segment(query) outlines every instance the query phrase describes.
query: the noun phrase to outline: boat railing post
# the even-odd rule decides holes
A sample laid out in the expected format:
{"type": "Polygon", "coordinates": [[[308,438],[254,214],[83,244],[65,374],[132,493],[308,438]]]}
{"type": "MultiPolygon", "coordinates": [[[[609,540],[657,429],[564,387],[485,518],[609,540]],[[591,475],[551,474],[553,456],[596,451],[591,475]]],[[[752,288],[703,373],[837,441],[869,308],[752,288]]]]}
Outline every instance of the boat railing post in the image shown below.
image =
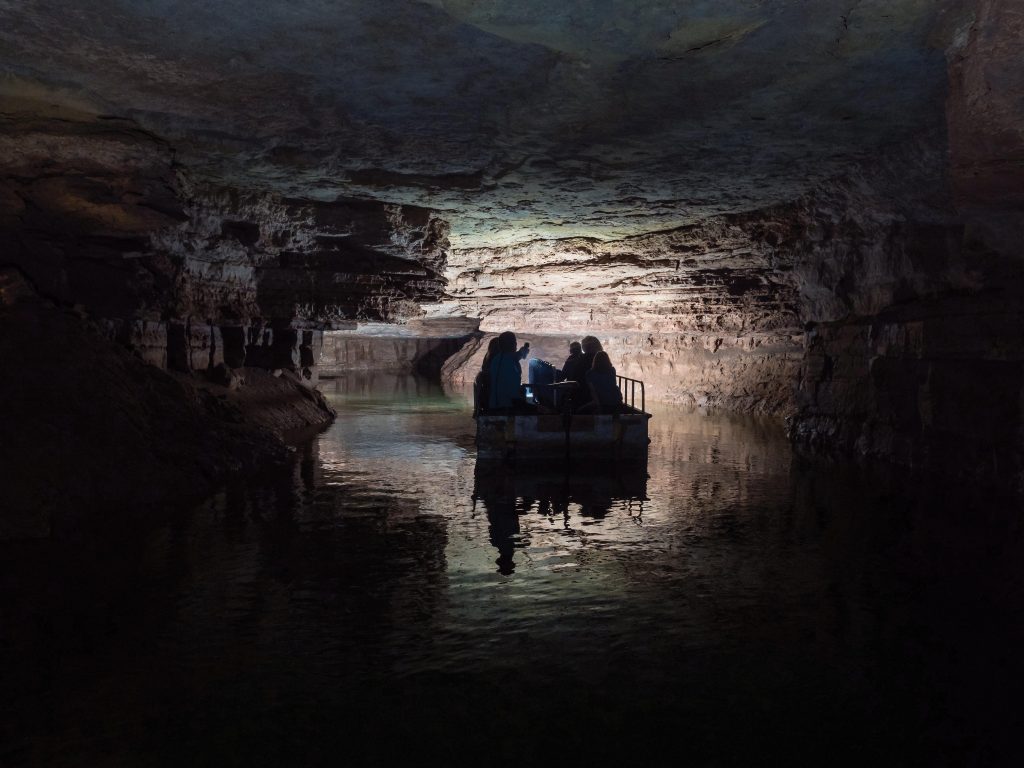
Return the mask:
{"type": "Polygon", "coordinates": [[[569,464],[571,455],[571,430],[573,402],[573,396],[571,391],[566,393],[565,408],[563,416],[563,423],[565,431],[565,457],[567,468],[569,464]]]}
{"type": "Polygon", "coordinates": [[[642,412],[646,413],[645,400],[645,384],[641,380],[641,403],[642,401],[641,410],[642,412]]]}

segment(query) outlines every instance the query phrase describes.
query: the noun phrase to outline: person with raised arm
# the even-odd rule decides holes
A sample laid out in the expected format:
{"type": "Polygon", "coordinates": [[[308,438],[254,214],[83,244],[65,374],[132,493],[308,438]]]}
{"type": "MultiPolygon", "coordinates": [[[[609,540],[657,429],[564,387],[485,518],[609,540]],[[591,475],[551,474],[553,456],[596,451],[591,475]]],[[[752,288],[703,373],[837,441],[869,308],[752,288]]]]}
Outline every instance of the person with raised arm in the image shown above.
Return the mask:
{"type": "Polygon", "coordinates": [[[505,409],[524,406],[525,401],[522,395],[522,371],[520,363],[529,353],[529,341],[517,350],[517,340],[514,332],[506,331],[497,336],[497,352],[490,358],[488,370],[489,390],[488,407],[492,409],[505,409]]]}

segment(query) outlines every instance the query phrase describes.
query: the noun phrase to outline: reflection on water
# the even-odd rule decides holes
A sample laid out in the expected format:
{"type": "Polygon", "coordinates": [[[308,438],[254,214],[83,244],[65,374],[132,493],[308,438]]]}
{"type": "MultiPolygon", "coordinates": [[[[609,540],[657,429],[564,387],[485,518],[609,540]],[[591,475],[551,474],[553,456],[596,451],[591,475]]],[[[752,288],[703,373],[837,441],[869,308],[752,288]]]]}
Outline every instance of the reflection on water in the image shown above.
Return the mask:
{"type": "Polygon", "coordinates": [[[803,763],[1004,764],[1016,750],[1022,617],[1021,529],[1003,506],[904,485],[899,478],[859,475],[795,462],[778,424],[659,408],[652,422],[648,475],[551,471],[524,474],[476,464],[467,399],[411,378],[378,375],[328,382],[327,393],[340,411],[335,424],[301,452],[290,475],[230,487],[200,510],[140,538],[0,547],[0,658],[5,691],[0,710],[0,764],[208,765],[383,764],[407,755],[494,764],[618,759],[638,763],[668,747],[700,764],[763,763],[783,755],[803,763]]]}
{"type": "MultiPolygon", "coordinates": [[[[633,466],[619,473],[592,474],[579,467],[556,467],[548,471],[532,468],[527,472],[497,463],[477,462],[475,466],[473,499],[475,511],[479,502],[487,516],[491,543],[498,551],[498,572],[509,575],[515,570],[514,552],[516,548],[525,549],[521,519],[530,513],[562,531],[570,531],[597,521],[604,521],[613,510],[619,511],[638,525],[642,525],[648,478],[646,469],[638,472],[633,466]]],[[[599,537],[592,543],[595,547],[609,544],[622,536],[617,526],[607,525],[600,529],[608,535],[599,537]]]]}

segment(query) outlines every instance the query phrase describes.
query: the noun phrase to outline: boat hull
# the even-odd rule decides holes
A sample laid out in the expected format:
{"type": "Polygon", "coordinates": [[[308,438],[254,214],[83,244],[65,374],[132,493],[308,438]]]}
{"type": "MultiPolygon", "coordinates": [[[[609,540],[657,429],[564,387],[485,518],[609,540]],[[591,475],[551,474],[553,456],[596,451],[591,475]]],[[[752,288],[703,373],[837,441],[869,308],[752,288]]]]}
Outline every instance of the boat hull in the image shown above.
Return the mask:
{"type": "Polygon", "coordinates": [[[648,430],[649,414],[641,412],[614,414],[575,415],[567,422],[565,416],[557,414],[480,414],[476,416],[477,430],[476,441],[478,458],[483,460],[512,461],[518,464],[555,462],[568,459],[618,464],[646,464],[649,441],[648,430]]]}

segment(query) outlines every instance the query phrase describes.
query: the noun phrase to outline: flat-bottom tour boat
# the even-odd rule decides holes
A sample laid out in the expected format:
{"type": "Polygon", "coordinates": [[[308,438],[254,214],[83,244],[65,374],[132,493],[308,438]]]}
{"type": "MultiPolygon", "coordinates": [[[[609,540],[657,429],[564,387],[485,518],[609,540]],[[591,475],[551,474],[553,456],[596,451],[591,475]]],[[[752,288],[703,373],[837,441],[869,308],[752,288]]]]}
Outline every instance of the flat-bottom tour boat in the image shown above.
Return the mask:
{"type": "MultiPolygon", "coordinates": [[[[562,407],[555,413],[511,409],[496,411],[475,407],[477,460],[512,462],[519,464],[546,464],[568,460],[605,465],[646,465],[649,443],[648,422],[652,415],[645,410],[645,389],[643,381],[617,376],[619,388],[623,395],[623,404],[617,413],[583,414],[573,413],[571,407],[562,407]]],[[[575,382],[562,382],[545,386],[558,390],[575,387],[575,382]]],[[[526,388],[527,401],[532,401],[530,390],[526,388]]]]}

